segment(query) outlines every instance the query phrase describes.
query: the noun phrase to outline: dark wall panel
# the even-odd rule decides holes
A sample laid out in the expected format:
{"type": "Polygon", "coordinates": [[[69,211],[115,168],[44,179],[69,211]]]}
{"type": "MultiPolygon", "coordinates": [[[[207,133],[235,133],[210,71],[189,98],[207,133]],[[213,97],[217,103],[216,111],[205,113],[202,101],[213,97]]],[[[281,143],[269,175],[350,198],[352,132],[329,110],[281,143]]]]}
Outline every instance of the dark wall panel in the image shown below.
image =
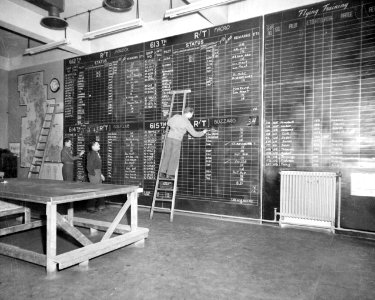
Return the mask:
{"type": "MultiPolygon", "coordinates": [[[[186,135],[183,141],[178,183],[176,208],[203,212],[255,218],[260,218],[260,129],[262,22],[261,17],[252,19],[122,48],[65,60],[65,135],[74,138],[76,150],[86,149],[89,142],[96,139],[100,142],[104,173],[108,183],[137,184],[145,189],[139,203],[147,205],[151,204],[161,153],[161,145],[171,101],[171,90],[192,89],[187,99],[187,105],[196,108],[192,123],[197,130],[211,129],[204,138],[192,138],[186,135]]],[[[76,174],[78,180],[86,180],[85,166],[79,162],[76,174]]],[[[174,111],[180,113],[182,95],[177,95],[174,111]]]]}
{"type": "MultiPolygon", "coordinates": [[[[374,172],[375,128],[375,4],[369,0],[326,1],[268,15],[261,17],[86,56],[65,60],[65,135],[75,138],[77,151],[85,148],[90,140],[98,139],[102,146],[103,168],[109,183],[138,184],[145,189],[139,203],[150,205],[160,159],[162,141],[173,90],[192,89],[187,102],[197,110],[192,124],[199,130],[210,128],[210,132],[203,138],[196,139],[186,136],[183,141],[176,207],[187,210],[253,218],[273,219],[274,207],[279,208],[280,170],[325,171],[341,173],[343,182],[340,221],[342,227],[375,231],[375,202],[372,197],[351,196],[351,174],[357,172],[374,172]],[[261,192],[263,197],[263,208],[260,202],[261,192]]],[[[85,166],[78,163],[76,175],[79,180],[85,180],[85,166]]]]}
{"type": "Polygon", "coordinates": [[[373,198],[351,196],[351,173],[356,172],[374,172],[375,124],[374,118],[375,114],[375,6],[373,1],[329,1],[265,16],[264,54],[265,58],[264,75],[264,132],[265,136],[264,155],[264,218],[273,218],[272,208],[279,206],[279,171],[284,170],[331,171],[343,174],[341,227],[375,231],[375,202],[373,198]]]}

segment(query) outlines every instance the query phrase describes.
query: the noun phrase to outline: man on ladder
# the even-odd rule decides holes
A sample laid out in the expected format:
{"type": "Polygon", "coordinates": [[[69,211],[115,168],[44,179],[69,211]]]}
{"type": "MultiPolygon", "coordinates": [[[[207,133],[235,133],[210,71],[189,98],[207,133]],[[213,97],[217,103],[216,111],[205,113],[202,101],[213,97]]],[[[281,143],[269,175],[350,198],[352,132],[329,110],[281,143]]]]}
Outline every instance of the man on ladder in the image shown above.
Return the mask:
{"type": "Polygon", "coordinates": [[[182,115],[177,114],[168,120],[167,124],[169,127],[169,131],[166,139],[164,153],[161,163],[159,171],[159,177],[161,178],[174,179],[175,173],[177,169],[179,161],[182,139],[186,132],[188,132],[194,137],[201,137],[205,135],[207,131],[207,128],[200,132],[196,132],[189,120],[191,119],[194,113],[194,109],[190,107],[185,107],[182,115]]]}
{"type": "Polygon", "coordinates": [[[154,211],[170,212],[170,221],[173,222],[173,217],[177,187],[177,178],[182,139],[187,130],[193,137],[200,137],[206,134],[207,130],[206,129],[200,132],[195,131],[189,120],[193,116],[194,110],[189,107],[185,107],[187,94],[191,92],[191,90],[178,90],[176,91],[172,91],[172,98],[169,113],[169,118],[167,125],[166,136],[163,143],[162,156],[159,168],[150,214],[150,219],[152,219],[154,211]],[[175,115],[172,117],[173,108],[175,104],[175,96],[178,94],[183,94],[182,115],[175,115]],[[156,202],[170,202],[170,209],[164,207],[156,206],[156,202]],[[173,195],[169,195],[171,191],[173,195]]]}

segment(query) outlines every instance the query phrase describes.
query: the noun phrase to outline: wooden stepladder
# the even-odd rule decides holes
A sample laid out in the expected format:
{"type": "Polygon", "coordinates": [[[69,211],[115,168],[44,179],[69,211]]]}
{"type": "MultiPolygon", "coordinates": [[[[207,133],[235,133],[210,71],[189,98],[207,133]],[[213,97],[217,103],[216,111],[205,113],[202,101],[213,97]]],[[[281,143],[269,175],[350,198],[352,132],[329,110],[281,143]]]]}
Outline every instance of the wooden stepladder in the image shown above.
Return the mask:
{"type": "Polygon", "coordinates": [[[56,107],[59,104],[51,103],[47,103],[46,111],[42,126],[39,135],[34,155],[32,159],[31,165],[28,172],[28,178],[39,178],[44,162],[45,158],[46,150],[48,139],[50,135],[52,126],[53,126],[53,122],[55,117],[56,107]]]}
{"type": "MultiPolygon", "coordinates": [[[[154,211],[170,213],[170,222],[174,221],[173,220],[174,209],[175,203],[175,198],[177,190],[177,180],[179,167],[178,163],[175,173],[174,179],[160,178],[160,172],[158,172],[151,209],[150,214],[150,219],[152,219],[154,211]],[[156,202],[170,202],[170,208],[155,206],[156,202]]],[[[172,117],[173,111],[173,107],[178,105],[175,103],[176,95],[179,94],[183,94],[181,113],[184,111],[186,104],[186,95],[192,91],[189,89],[186,90],[179,90],[171,91],[172,97],[169,113],[168,119],[172,117]]],[[[164,154],[165,148],[166,139],[168,135],[169,131],[169,127],[167,127],[165,134],[159,167],[159,171],[161,165],[164,154]]]]}

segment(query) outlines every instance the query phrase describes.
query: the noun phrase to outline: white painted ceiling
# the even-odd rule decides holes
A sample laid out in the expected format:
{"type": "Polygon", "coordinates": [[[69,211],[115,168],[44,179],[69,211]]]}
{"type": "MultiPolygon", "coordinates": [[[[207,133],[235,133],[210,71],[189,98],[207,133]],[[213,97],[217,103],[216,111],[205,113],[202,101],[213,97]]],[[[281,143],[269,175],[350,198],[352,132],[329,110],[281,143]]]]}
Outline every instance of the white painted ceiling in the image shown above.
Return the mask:
{"type": "MultiPolygon", "coordinates": [[[[58,40],[64,37],[64,31],[46,29],[39,24],[42,17],[48,16],[48,11],[41,8],[24,0],[0,0],[0,56],[10,59],[18,56],[22,56],[26,48],[36,46],[56,40],[58,40]]],[[[65,11],[60,14],[60,17],[65,18],[69,25],[67,31],[67,38],[73,39],[72,47],[64,47],[65,50],[78,54],[90,53],[90,47],[85,47],[85,43],[82,43],[82,34],[88,31],[88,11],[92,9],[91,15],[90,30],[94,30],[132,20],[136,18],[136,6],[137,0],[134,0],[135,4],[130,11],[121,13],[109,11],[102,7],[102,0],[65,0],[65,11]]],[[[172,5],[173,8],[181,6],[197,1],[198,0],[163,0],[138,0],[139,10],[139,16],[146,24],[158,21],[163,22],[164,14],[167,9],[172,5]]],[[[196,15],[203,20],[210,26],[225,22],[223,15],[227,16],[227,7],[223,6],[222,10],[218,12],[217,8],[209,9],[196,15]]]]}

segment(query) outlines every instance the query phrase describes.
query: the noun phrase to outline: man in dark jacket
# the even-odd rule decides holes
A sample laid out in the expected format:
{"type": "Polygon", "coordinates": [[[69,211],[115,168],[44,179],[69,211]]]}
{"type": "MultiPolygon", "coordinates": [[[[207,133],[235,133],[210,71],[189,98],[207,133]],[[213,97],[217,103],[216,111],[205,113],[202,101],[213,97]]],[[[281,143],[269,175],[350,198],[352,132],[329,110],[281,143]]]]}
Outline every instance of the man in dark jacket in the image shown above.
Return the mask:
{"type": "MultiPolygon", "coordinates": [[[[102,163],[101,158],[99,153],[100,145],[97,141],[92,141],[90,145],[91,150],[87,156],[87,166],[86,166],[90,183],[95,184],[101,184],[105,179],[101,171],[102,163]]],[[[102,197],[101,198],[88,200],[87,207],[87,212],[97,212],[96,206],[97,204],[99,212],[105,209],[105,201],[102,197]]]]}

